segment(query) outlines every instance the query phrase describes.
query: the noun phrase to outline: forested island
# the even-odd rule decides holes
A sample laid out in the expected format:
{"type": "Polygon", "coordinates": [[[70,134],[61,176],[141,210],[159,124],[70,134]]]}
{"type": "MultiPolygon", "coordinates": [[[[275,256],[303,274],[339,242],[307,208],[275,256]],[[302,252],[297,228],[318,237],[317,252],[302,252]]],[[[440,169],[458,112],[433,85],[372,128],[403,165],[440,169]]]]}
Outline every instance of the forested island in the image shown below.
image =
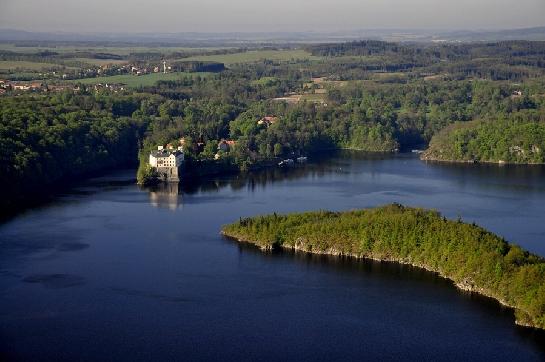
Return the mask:
{"type": "Polygon", "coordinates": [[[427,269],[453,281],[461,289],[478,293],[498,300],[502,304],[515,309],[516,324],[545,330],[545,259],[531,254],[476,225],[447,219],[435,211],[408,207],[396,204],[370,209],[341,212],[319,211],[281,215],[275,214],[250,218],[242,218],[237,222],[223,227],[222,233],[229,238],[253,244],[264,250],[286,249],[317,254],[323,254],[397,262],[427,269]]]}
{"type": "Polygon", "coordinates": [[[0,58],[9,68],[0,71],[0,168],[1,211],[6,211],[46,192],[51,186],[115,167],[140,164],[139,181],[149,176],[147,161],[150,151],[160,145],[183,146],[187,169],[200,171],[247,170],[264,165],[276,165],[278,160],[306,155],[318,151],[336,149],[352,149],[370,152],[395,152],[426,148],[433,138],[425,158],[432,159],[525,163],[542,163],[545,153],[543,130],[545,119],[545,43],[524,41],[462,44],[402,44],[378,41],[359,41],[346,43],[299,46],[289,45],[281,49],[260,47],[237,49],[230,48],[210,50],[153,49],[128,54],[125,48],[64,48],[54,43],[50,48],[0,49],[0,58]]]}

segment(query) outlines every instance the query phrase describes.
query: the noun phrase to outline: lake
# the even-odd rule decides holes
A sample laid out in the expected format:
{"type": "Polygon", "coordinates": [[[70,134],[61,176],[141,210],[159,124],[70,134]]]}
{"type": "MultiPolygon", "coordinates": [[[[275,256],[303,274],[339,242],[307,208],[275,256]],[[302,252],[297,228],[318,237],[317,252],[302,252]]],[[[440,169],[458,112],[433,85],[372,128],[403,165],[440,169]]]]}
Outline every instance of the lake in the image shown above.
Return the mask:
{"type": "Polygon", "coordinates": [[[474,222],[535,253],[545,256],[545,168],[540,166],[455,165],[423,163],[414,154],[370,155],[354,152],[340,152],[333,155],[312,157],[307,165],[291,169],[266,170],[246,175],[232,175],[142,189],[134,184],[134,170],[119,171],[78,184],[44,205],[24,212],[0,225],[0,360],[332,360],[340,359],[533,360],[545,360],[545,333],[515,326],[512,312],[492,300],[458,291],[450,282],[431,273],[408,266],[283,252],[271,254],[220,237],[220,226],[256,214],[324,209],[339,210],[370,207],[394,202],[437,209],[449,217],[474,222]]]}

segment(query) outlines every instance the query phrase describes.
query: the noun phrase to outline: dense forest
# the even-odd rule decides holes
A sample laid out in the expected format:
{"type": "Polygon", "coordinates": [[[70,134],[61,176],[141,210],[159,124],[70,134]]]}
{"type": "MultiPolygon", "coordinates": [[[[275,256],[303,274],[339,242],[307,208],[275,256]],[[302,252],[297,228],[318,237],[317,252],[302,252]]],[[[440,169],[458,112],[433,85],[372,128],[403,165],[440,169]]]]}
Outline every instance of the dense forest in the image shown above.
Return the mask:
{"type": "Polygon", "coordinates": [[[401,262],[434,271],[446,278],[453,280],[461,289],[474,291],[494,298],[515,309],[516,320],[518,324],[545,329],[545,260],[529,253],[478,226],[448,220],[435,211],[411,208],[396,204],[373,209],[343,212],[333,212],[323,211],[284,215],[276,214],[243,219],[222,229],[224,234],[241,241],[249,242],[265,249],[285,248],[320,254],[327,254],[401,262]]]}
{"type": "Polygon", "coordinates": [[[0,209],[8,214],[12,208],[17,207],[17,202],[31,198],[39,197],[41,192],[54,183],[76,178],[93,172],[125,165],[135,164],[138,142],[145,128],[144,122],[123,115],[121,102],[105,97],[83,95],[64,94],[55,96],[41,96],[7,97],[0,98],[0,189],[2,193],[0,209]]]}
{"type": "Polygon", "coordinates": [[[391,43],[380,41],[360,41],[356,42],[314,45],[306,49],[314,55],[327,56],[332,58],[327,62],[336,66],[344,65],[345,70],[356,69],[339,76],[345,79],[353,79],[354,74],[360,79],[372,72],[395,72],[400,71],[413,73],[419,71],[425,73],[445,73],[454,79],[462,79],[468,77],[486,78],[492,80],[519,80],[529,77],[542,75],[545,67],[545,42],[515,41],[508,41],[493,43],[483,43],[479,42],[459,44],[431,44],[415,45],[391,43]]]}
{"type": "MultiPolygon", "coordinates": [[[[435,135],[429,152],[430,158],[497,161],[528,163],[542,162],[544,146],[543,125],[545,117],[545,42],[512,42],[467,44],[421,45],[365,41],[340,44],[313,45],[305,48],[313,57],[298,59],[257,60],[228,64],[206,61],[183,61],[186,52],[178,64],[187,72],[209,68],[217,73],[180,73],[176,80],[163,80],[152,85],[111,89],[73,82],[63,92],[39,91],[9,91],[0,96],[1,129],[0,142],[2,153],[0,180],[4,194],[3,203],[7,205],[60,181],[140,159],[140,178],[147,176],[146,163],[149,151],[160,145],[174,144],[183,138],[187,167],[205,165],[209,169],[249,169],[283,159],[327,149],[347,148],[375,152],[394,152],[426,147],[435,135]],[[218,151],[218,142],[229,139],[235,146],[226,151],[218,151]],[[265,116],[274,117],[274,123],[258,123],[265,116]]],[[[6,58],[36,59],[61,64],[71,58],[66,53],[42,50],[38,53],[3,51],[6,58]]],[[[148,58],[157,63],[159,49],[152,49],[150,54],[138,53],[138,64],[146,64],[148,58]]],[[[224,49],[205,53],[234,54],[241,59],[248,54],[247,49],[224,49]]],[[[96,66],[108,72],[122,65],[109,68],[96,66]]],[[[135,54],[130,53],[119,57],[128,59],[135,54]]],[[[105,52],[93,56],[108,56],[105,52]]]]}
{"type": "Polygon", "coordinates": [[[541,164],[545,163],[545,119],[531,121],[533,117],[516,113],[507,118],[501,118],[493,120],[482,120],[463,123],[457,123],[447,127],[433,137],[428,149],[422,155],[422,159],[440,161],[477,162],[508,163],[541,164]]]}

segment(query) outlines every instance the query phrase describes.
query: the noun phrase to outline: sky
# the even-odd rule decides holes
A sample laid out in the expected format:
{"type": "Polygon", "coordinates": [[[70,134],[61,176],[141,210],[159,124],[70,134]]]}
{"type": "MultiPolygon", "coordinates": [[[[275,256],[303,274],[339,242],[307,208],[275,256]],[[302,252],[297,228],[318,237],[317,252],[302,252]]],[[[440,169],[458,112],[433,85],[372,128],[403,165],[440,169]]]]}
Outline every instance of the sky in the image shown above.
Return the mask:
{"type": "Polygon", "coordinates": [[[0,28],[35,31],[148,33],[159,32],[167,33],[182,32],[250,32],[335,31],[365,29],[420,29],[475,30],[516,28],[545,26],[545,0],[0,0],[0,28]]]}

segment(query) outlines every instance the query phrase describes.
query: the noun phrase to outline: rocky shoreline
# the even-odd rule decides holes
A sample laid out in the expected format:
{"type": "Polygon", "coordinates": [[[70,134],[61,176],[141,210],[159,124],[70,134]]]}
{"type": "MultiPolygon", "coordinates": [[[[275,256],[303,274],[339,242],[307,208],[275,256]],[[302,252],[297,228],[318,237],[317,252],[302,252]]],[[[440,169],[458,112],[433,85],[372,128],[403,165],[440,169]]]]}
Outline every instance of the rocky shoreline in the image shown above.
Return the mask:
{"type": "Polygon", "coordinates": [[[426,151],[420,155],[420,160],[426,162],[430,162],[458,164],[488,164],[501,166],[508,165],[534,166],[545,165],[545,163],[526,163],[508,162],[503,160],[493,161],[471,160],[466,160],[444,159],[428,155],[426,151]]]}

